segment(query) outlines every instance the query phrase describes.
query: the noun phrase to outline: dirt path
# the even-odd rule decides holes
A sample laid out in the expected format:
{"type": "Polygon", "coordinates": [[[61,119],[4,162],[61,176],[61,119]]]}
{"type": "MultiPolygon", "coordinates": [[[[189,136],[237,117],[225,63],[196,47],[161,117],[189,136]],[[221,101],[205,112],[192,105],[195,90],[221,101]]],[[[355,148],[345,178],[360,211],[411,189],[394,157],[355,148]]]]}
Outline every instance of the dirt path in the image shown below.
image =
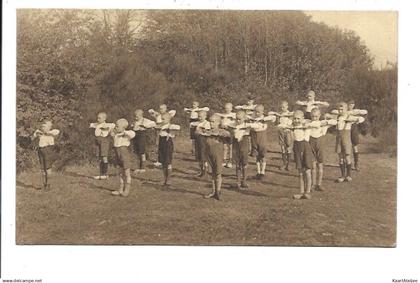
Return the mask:
{"type": "MultiPolygon", "coordinates": [[[[313,193],[313,199],[304,201],[292,200],[291,196],[298,191],[298,182],[295,171],[279,172],[278,165],[280,161],[276,153],[270,152],[267,176],[262,183],[254,179],[250,181],[251,190],[239,191],[230,187],[235,183],[233,169],[225,169],[223,201],[207,200],[202,197],[211,190],[209,180],[196,178],[197,166],[189,154],[189,142],[180,138],[176,144],[172,190],[161,187],[161,171],[151,168],[144,174],[134,176],[132,193],[128,198],[112,197],[109,191],[118,187],[118,178],[114,175],[107,181],[96,181],[88,177],[95,174],[97,169],[89,166],[70,168],[62,174],[56,174],[53,180],[53,191],[43,192],[34,190],[41,180],[37,173],[24,173],[17,176],[17,244],[172,244],[239,245],[384,246],[393,246],[395,242],[396,224],[396,158],[390,159],[386,155],[366,152],[370,144],[365,143],[361,153],[362,171],[353,173],[354,182],[339,184],[333,183],[338,173],[335,155],[329,152],[326,163],[325,184],[327,191],[313,193]]],[[[333,150],[333,138],[329,137],[329,149],[333,150]]],[[[250,175],[254,175],[255,169],[254,164],[250,168],[250,175]]],[[[274,143],[272,149],[277,149],[274,143]]],[[[116,173],[114,168],[111,173],[116,173]]]]}

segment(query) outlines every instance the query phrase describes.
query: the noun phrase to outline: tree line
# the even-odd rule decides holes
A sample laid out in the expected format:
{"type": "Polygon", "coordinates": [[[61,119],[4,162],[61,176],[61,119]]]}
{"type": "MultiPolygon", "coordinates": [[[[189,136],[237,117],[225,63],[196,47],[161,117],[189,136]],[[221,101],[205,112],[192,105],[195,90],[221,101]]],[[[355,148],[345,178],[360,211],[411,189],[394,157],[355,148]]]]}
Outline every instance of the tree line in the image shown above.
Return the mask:
{"type": "MultiPolygon", "coordinates": [[[[295,101],[312,88],[320,97],[333,103],[343,99],[353,98],[359,106],[369,110],[369,130],[375,137],[392,128],[396,134],[397,104],[397,66],[393,65],[384,70],[374,70],[373,59],[366,47],[355,33],[313,22],[310,17],[302,12],[284,11],[193,11],[131,10],[19,10],[17,14],[17,169],[21,170],[31,167],[34,163],[33,145],[28,138],[35,129],[40,118],[51,117],[63,133],[59,140],[62,164],[91,160],[94,156],[92,134],[87,127],[87,120],[94,120],[97,111],[106,110],[111,120],[122,117],[130,118],[134,108],[154,108],[160,103],[167,103],[171,108],[180,111],[194,99],[214,109],[220,109],[225,102],[243,103],[246,98],[246,93],[251,92],[258,102],[277,108],[281,100],[295,101]]],[[[177,123],[187,123],[179,114],[177,123]]]]}

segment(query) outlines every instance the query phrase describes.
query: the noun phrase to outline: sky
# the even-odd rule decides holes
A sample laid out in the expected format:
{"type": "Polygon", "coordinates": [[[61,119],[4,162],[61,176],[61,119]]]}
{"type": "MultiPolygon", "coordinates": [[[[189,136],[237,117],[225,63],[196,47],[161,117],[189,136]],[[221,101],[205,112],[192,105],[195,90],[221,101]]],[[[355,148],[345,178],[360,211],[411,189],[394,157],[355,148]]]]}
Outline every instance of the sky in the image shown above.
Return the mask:
{"type": "Polygon", "coordinates": [[[397,23],[398,14],[395,12],[382,11],[378,12],[345,11],[306,11],[305,13],[312,16],[312,20],[319,22],[323,22],[328,25],[332,26],[336,26],[342,29],[352,30],[357,33],[368,48],[374,58],[375,67],[379,69],[386,66],[387,61],[393,63],[397,62],[397,23]]]}

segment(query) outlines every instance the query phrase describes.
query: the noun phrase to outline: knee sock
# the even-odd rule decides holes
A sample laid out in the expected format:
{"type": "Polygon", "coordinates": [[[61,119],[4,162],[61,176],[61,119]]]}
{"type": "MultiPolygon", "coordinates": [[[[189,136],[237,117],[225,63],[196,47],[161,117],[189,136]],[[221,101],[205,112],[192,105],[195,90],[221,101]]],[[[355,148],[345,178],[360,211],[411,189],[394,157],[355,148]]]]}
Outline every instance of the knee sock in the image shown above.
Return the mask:
{"type": "Polygon", "coordinates": [[[354,152],[353,156],[354,154],[354,161],[356,167],[358,165],[359,157],[359,153],[358,152],[354,152]]]}
{"type": "Polygon", "coordinates": [[[348,172],[346,172],[348,177],[351,177],[351,168],[352,164],[350,163],[345,164],[346,166],[346,171],[348,172]]]}
{"type": "Polygon", "coordinates": [[[264,161],[262,161],[261,164],[261,174],[265,175],[263,174],[265,174],[266,166],[267,163],[264,161]]]}
{"type": "Polygon", "coordinates": [[[341,173],[341,177],[344,177],[342,178],[346,177],[346,166],[344,162],[340,161],[340,165],[339,163],[341,173]]]}
{"type": "Polygon", "coordinates": [[[290,161],[291,163],[292,158],[292,154],[290,153],[288,153],[287,156],[287,163],[286,168],[288,168],[290,161]]]}
{"type": "Polygon", "coordinates": [[[104,167],[103,163],[104,165],[103,161],[100,161],[99,166],[99,176],[102,176],[104,171],[104,167]]]}
{"type": "Polygon", "coordinates": [[[103,168],[102,175],[107,175],[108,173],[108,162],[103,162],[103,168]]]}

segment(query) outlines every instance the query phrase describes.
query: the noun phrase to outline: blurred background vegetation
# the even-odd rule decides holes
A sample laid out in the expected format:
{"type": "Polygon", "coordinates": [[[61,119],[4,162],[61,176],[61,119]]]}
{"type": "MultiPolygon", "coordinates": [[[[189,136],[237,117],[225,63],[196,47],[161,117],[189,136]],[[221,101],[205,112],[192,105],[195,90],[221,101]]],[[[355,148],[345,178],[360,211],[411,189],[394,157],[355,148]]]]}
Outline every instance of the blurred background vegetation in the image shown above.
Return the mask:
{"type": "MultiPolygon", "coordinates": [[[[31,168],[37,160],[29,137],[38,126],[41,118],[52,118],[56,127],[63,131],[58,141],[61,166],[68,164],[93,160],[95,155],[92,131],[88,127],[88,123],[95,120],[97,111],[106,110],[110,121],[123,117],[131,120],[133,110],[139,108],[156,108],[159,103],[167,103],[170,108],[182,112],[183,107],[191,105],[193,99],[213,109],[220,109],[225,102],[244,103],[249,92],[270,110],[277,110],[282,99],[292,104],[310,89],[315,90],[319,98],[334,103],[352,98],[358,107],[369,111],[367,132],[381,140],[381,150],[396,152],[397,128],[397,66],[392,64],[381,70],[374,69],[373,60],[367,48],[356,34],[312,21],[310,17],[302,12],[268,11],[231,11],[91,10],[18,10],[17,17],[17,171],[31,168]]],[[[179,113],[174,120],[187,127],[187,117],[179,113]]]]}

